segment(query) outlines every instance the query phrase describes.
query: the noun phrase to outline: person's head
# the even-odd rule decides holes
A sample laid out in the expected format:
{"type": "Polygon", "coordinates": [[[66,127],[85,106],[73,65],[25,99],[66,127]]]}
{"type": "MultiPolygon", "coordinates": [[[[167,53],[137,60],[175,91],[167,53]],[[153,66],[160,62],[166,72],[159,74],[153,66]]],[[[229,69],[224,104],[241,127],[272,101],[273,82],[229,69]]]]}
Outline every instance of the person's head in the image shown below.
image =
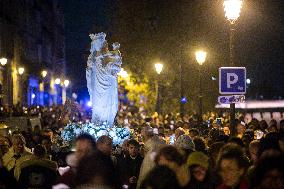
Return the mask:
{"type": "Polygon", "coordinates": [[[226,136],[230,136],[230,129],[228,125],[227,125],[223,127],[223,131],[226,136]]]}
{"type": "Polygon", "coordinates": [[[44,146],[40,145],[36,145],[33,152],[36,157],[41,159],[46,157],[46,148],[44,146]]]}
{"type": "Polygon", "coordinates": [[[193,138],[193,141],[195,145],[195,150],[197,151],[206,152],[206,147],[204,139],[200,137],[197,137],[193,138]]]}
{"type": "Polygon", "coordinates": [[[145,142],[154,136],[153,129],[153,128],[147,125],[146,125],[142,128],[141,133],[141,135],[143,139],[145,142]]]}
{"type": "Polygon", "coordinates": [[[184,134],[185,134],[184,129],[180,127],[178,127],[175,131],[175,137],[176,139],[180,136],[184,134]]]}
{"type": "Polygon", "coordinates": [[[123,141],[122,145],[122,149],[123,153],[127,153],[128,151],[128,144],[129,140],[127,139],[123,141]]]}
{"type": "Polygon", "coordinates": [[[278,126],[277,125],[277,121],[274,119],[272,119],[271,121],[270,119],[269,126],[274,125],[278,126]]]}
{"type": "Polygon", "coordinates": [[[260,159],[257,163],[255,167],[254,174],[252,180],[252,186],[253,188],[264,189],[283,189],[284,187],[284,160],[283,162],[284,157],[282,153],[282,155],[278,154],[279,155],[268,156],[260,159]]]}
{"type": "Polygon", "coordinates": [[[4,154],[8,152],[10,147],[8,140],[5,139],[5,138],[2,140],[0,140],[0,152],[1,150],[0,154],[4,155],[4,154]]]}
{"type": "Polygon", "coordinates": [[[242,136],[244,133],[246,129],[246,126],[241,123],[238,123],[236,128],[237,132],[237,135],[242,137],[242,136]]]}
{"type": "Polygon", "coordinates": [[[107,155],[111,155],[112,149],[112,139],[108,136],[104,135],[100,137],[99,137],[97,141],[97,149],[103,153],[103,154],[107,155]]]}
{"type": "Polygon", "coordinates": [[[80,159],[85,156],[93,152],[96,148],[96,143],[94,139],[91,135],[85,133],[80,135],[76,138],[76,150],[75,154],[78,159],[80,159]]]}
{"type": "Polygon", "coordinates": [[[208,156],[201,152],[194,152],[190,154],[187,160],[187,165],[190,171],[192,176],[193,176],[193,179],[199,182],[200,182],[204,181],[205,177],[206,177],[209,165],[209,160],[208,156]]]}
{"type": "Polygon", "coordinates": [[[260,139],[260,144],[257,156],[258,156],[258,160],[259,159],[263,156],[271,155],[276,154],[282,153],[279,145],[278,137],[278,133],[274,132],[271,133],[268,133],[265,137],[260,139]]]}
{"type": "Polygon", "coordinates": [[[34,134],[32,138],[35,143],[40,143],[41,137],[41,135],[37,134],[35,134],[35,136],[34,134]]]}
{"type": "Polygon", "coordinates": [[[273,124],[269,125],[269,126],[267,130],[270,132],[277,132],[278,130],[277,125],[276,124],[273,124]]]}
{"type": "Polygon", "coordinates": [[[189,135],[192,139],[193,138],[200,135],[199,131],[197,129],[193,128],[189,130],[189,135]]]}
{"type": "Polygon", "coordinates": [[[25,148],[26,142],[24,137],[20,134],[16,134],[12,136],[12,143],[13,149],[15,153],[15,154],[19,154],[23,153],[25,148]]]}
{"type": "Polygon", "coordinates": [[[159,165],[164,165],[169,167],[170,168],[175,170],[175,169],[183,164],[183,157],[174,146],[171,146],[169,145],[162,148],[161,148],[156,157],[155,162],[159,165]]]}
{"type": "Polygon", "coordinates": [[[156,166],[147,174],[145,179],[142,182],[140,189],[180,189],[181,187],[179,185],[175,172],[166,166],[156,166]]]}
{"type": "Polygon", "coordinates": [[[118,179],[116,175],[115,175],[113,162],[108,158],[102,154],[98,153],[94,153],[84,157],[79,161],[76,173],[77,173],[74,180],[76,184],[76,188],[110,188],[108,189],[118,188],[117,183],[118,185],[118,179]]]}
{"type": "Polygon", "coordinates": [[[244,144],[241,138],[237,137],[234,136],[234,137],[229,138],[228,143],[236,144],[240,146],[240,147],[244,147],[244,144]]]}
{"type": "Polygon", "coordinates": [[[189,129],[190,127],[189,123],[188,122],[184,122],[182,127],[184,128],[182,129],[189,129]]]}
{"type": "Polygon", "coordinates": [[[183,152],[184,160],[186,160],[188,156],[191,152],[195,151],[195,145],[192,139],[189,135],[184,135],[186,134],[182,135],[176,140],[174,144],[177,148],[177,149],[181,150],[182,154],[183,152]]]}
{"type": "Polygon", "coordinates": [[[219,173],[222,179],[223,183],[224,184],[228,187],[234,187],[238,185],[243,178],[245,174],[249,164],[248,159],[245,155],[241,147],[235,144],[228,144],[224,146],[223,146],[219,154],[218,163],[217,168],[218,166],[219,173]]]}
{"type": "Polygon", "coordinates": [[[159,126],[161,127],[158,127],[158,133],[161,134],[165,134],[165,128],[163,126],[159,126]]]}
{"type": "Polygon", "coordinates": [[[260,130],[264,132],[268,127],[268,125],[266,121],[264,120],[262,120],[259,122],[260,130]]]}
{"type": "Polygon", "coordinates": [[[128,141],[128,152],[131,157],[136,157],[139,153],[139,149],[140,145],[139,144],[135,139],[132,139],[128,141]]]}
{"type": "Polygon", "coordinates": [[[44,138],[41,143],[46,149],[47,151],[51,151],[51,148],[52,144],[50,139],[48,138],[44,138]]]}

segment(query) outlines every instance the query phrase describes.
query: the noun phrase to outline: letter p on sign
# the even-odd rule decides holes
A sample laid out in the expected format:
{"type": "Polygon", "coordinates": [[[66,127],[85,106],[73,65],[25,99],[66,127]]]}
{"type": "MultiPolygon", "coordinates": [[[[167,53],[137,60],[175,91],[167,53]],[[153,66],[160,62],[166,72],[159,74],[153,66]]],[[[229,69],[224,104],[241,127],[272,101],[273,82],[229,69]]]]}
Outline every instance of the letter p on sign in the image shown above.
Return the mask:
{"type": "Polygon", "coordinates": [[[227,88],[231,88],[231,85],[236,84],[238,80],[238,75],[237,75],[234,73],[227,73],[227,88]]]}

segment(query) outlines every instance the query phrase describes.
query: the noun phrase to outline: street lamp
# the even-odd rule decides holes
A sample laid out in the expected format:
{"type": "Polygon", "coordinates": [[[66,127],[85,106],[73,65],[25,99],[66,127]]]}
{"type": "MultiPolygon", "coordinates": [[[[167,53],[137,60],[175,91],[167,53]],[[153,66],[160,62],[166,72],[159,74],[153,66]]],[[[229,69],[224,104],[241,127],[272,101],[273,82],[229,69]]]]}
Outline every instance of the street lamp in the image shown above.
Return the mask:
{"type": "Polygon", "coordinates": [[[230,23],[233,24],[235,23],[238,18],[239,18],[243,2],[243,0],[225,0],[223,6],[224,6],[225,16],[230,23]]]}
{"type": "MultiPolygon", "coordinates": [[[[25,103],[26,102],[25,98],[26,100],[26,93],[25,88],[26,90],[24,83],[24,78],[25,77],[21,78],[20,79],[21,92],[20,93],[21,95],[20,100],[21,98],[21,103],[25,103]]],[[[24,73],[25,69],[23,67],[19,67],[18,69],[18,73],[20,76],[21,77],[24,73]]]]}
{"type": "Polygon", "coordinates": [[[251,84],[251,79],[247,78],[249,79],[246,79],[246,82],[248,85],[251,84]]]}
{"type": "MultiPolygon", "coordinates": [[[[234,65],[234,61],[233,54],[234,46],[233,42],[234,38],[234,33],[235,29],[234,27],[237,20],[239,18],[243,2],[243,0],[224,0],[224,5],[223,3],[225,14],[225,16],[230,23],[230,66],[233,67],[234,65]]],[[[232,133],[235,134],[236,132],[235,110],[235,104],[233,103],[231,104],[230,105],[230,124],[232,128],[232,133]]]]}
{"type": "Polygon", "coordinates": [[[155,66],[156,71],[159,75],[162,71],[163,69],[163,64],[159,63],[156,63],[155,66]]]}
{"type": "MultiPolygon", "coordinates": [[[[159,115],[160,113],[160,85],[159,87],[160,83],[160,79],[158,76],[157,85],[157,96],[156,107],[156,111],[159,115]]],[[[158,75],[160,75],[163,69],[163,64],[159,63],[156,63],[155,65],[155,69],[158,75]]]]}
{"type": "Polygon", "coordinates": [[[23,67],[19,67],[18,69],[18,73],[21,75],[24,73],[25,69],[23,67]]]}
{"type": "Polygon", "coordinates": [[[65,89],[69,86],[70,82],[68,79],[65,79],[63,83],[62,94],[62,102],[64,105],[66,101],[66,97],[67,95],[66,94],[66,90],[68,89],[65,89]]]}
{"type": "Polygon", "coordinates": [[[66,79],[65,81],[64,79],[64,87],[66,87],[67,89],[68,85],[69,87],[70,81],[66,79]]]}
{"type": "Polygon", "coordinates": [[[203,65],[204,61],[205,62],[207,54],[205,51],[200,50],[195,53],[196,59],[199,65],[203,65]]]}
{"type": "Polygon", "coordinates": [[[206,60],[207,54],[205,51],[199,50],[200,51],[196,51],[195,56],[197,63],[200,65],[198,70],[199,72],[199,110],[200,122],[202,122],[203,107],[202,100],[203,95],[202,92],[202,75],[201,70],[202,72],[202,67],[201,67],[206,60]]]}
{"type": "Polygon", "coordinates": [[[44,79],[47,75],[47,71],[45,70],[44,69],[41,73],[41,74],[44,79]]]}
{"type": "Polygon", "coordinates": [[[60,78],[56,78],[55,80],[55,84],[58,85],[62,82],[61,81],[60,78]]]}
{"type": "Polygon", "coordinates": [[[0,59],[0,63],[3,67],[4,66],[6,65],[8,60],[6,60],[8,59],[3,57],[1,58],[0,59]]]}

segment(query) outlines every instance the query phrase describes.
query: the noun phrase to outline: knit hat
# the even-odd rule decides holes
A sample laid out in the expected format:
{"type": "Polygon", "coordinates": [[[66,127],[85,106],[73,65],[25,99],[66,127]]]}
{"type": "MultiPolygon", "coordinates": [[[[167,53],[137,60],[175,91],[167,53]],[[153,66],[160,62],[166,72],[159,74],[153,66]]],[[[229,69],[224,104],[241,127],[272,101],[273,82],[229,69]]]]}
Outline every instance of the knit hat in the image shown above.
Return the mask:
{"type": "Polygon", "coordinates": [[[209,160],[208,156],[201,152],[194,152],[190,154],[187,160],[187,166],[189,167],[193,165],[198,165],[207,169],[208,169],[209,165],[209,161],[207,160],[209,160]]]}
{"type": "Polygon", "coordinates": [[[179,136],[176,141],[175,144],[176,147],[180,149],[183,149],[195,151],[195,145],[193,141],[189,135],[188,135],[182,134],[184,135],[179,136]]]}

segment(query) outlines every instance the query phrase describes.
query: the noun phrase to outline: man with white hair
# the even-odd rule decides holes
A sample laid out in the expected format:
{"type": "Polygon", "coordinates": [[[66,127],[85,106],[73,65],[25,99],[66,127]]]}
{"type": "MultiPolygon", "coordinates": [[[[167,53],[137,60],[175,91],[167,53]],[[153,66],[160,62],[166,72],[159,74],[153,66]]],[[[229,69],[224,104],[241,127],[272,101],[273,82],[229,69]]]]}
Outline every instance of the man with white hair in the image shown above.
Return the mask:
{"type": "Polygon", "coordinates": [[[32,154],[29,148],[26,147],[26,142],[24,137],[20,134],[16,134],[12,136],[12,146],[9,150],[3,157],[3,165],[10,173],[14,174],[13,172],[16,167],[17,166],[23,162],[23,161],[28,160],[30,159],[32,154]]]}
{"type": "Polygon", "coordinates": [[[137,183],[137,188],[140,188],[140,186],[142,182],[146,176],[149,171],[155,166],[155,161],[154,163],[155,157],[159,149],[165,144],[164,142],[160,140],[158,136],[154,134],[153,130],[154,129],[149,126],[145,126],[142,130],[141,133],[143,140],[145,144],[145,153],[146,153],[140,169],[140,172],[139,177],[137,183]]]}

